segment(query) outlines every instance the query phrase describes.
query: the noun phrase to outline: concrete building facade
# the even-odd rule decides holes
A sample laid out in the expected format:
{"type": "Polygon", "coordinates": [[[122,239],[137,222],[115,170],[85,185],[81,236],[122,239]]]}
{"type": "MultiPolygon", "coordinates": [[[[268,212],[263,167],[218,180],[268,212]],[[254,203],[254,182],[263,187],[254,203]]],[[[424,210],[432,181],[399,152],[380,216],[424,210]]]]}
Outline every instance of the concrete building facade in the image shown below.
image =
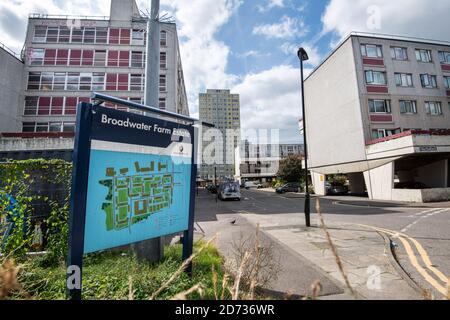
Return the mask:
{"type": "MultiPolygon", "coordinates": [[[[110,17],[77,17],[31,14],[29,18],[25,44],[22,56],[24,63],[23,72],[17,72],[21,77],[22,88],[19,100],[15,106],[16,117],[21,120],[16,121],[16,127],[6,129],[2,126],[0,130],[4,138],[11,138],[15,135],[3,133],[14,131],[18,137],[66,137],[74,131],[77,103],[90,100],[91,92],[96,91],[135,102],[143,103],[145,81],[146,41],[147,18],[141,16],[134,0],[111,0],[110,17]]],[[[159,105],[154,107],[185,115],[189,114],[176,27],[174,23],[161,23],[160,77],[159,84],[159,105]]],[[[126,110],[126,108],[108,104],[105,106],[126,110]]]]}
{"type": "Polygon", "coordinates": [[[24,68],[24,64],[20,58],[20,56],[2,44],[0,44],[0,68],[1,72],[0,81],[0,127],[2,132],[15,132],[20,124],[20,118],[17,111],[17,108],[22,100],[22,77],[24,68]]]}
{"type": "Polygon", "coordinates": [[[211,180],[215,179],[215,169],[216,171],[216,177],[221,180],[228,179],[234,179],[235,173],[235,149],[239,146],[241,133],[240,108],[240,99],[238,94],[233,94],[228,90],[224,90],[208,89],[206,93],[200,93],[199,98],[199,117],[201,121],[212,124],[216,127],[203,132],[202,151],[202,162],[200,165],[200,175],[202,179],[211,180]]]}
{"type": "Polygon", "coordinates": [[[431,201],[450,199],[449,159],[450,153],[450,43],[419,39],[355,33],[347,37],[331,54],[305,81],[305,93],[308,151],[313,183],[317,194],[325,194],[324,175],[340,173],[348,174],[352,191],[358,193],[367,191],[370,198],[382,200],[431,201]]]}

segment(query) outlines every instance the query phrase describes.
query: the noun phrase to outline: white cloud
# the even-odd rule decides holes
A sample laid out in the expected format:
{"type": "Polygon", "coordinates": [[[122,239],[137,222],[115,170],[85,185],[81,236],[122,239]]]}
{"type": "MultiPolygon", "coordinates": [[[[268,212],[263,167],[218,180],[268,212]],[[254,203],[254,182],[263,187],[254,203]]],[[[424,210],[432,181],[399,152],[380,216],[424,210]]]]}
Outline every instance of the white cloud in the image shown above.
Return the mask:
{"type": "Polygon", "coordinates": [[[272,55],[269,53],[261,53],[260,51],[254,50],[250,50],[242,53],[236,53],[235,56],[239,58],[248,58],[252,57],[255,58],[266,57],[272,55]]]}
{"type": "Polygon", "coordinates": [[[258,25],[253,28],[253,34],[258,35],[264,36],[269,39],[288,39],[303,36],[308,32],[308,29],[303,21],[284,15],[278,23],[270,24],[266,24],[258,25]]]}
{"type": "Polygon", "coordinates": [[[446,0],[422,1],[424,0],[360,0],[356,1],[352,0],[331,0],[326,9],[322,18],[323,24],[323,33],[334,32],[339,36],[343,37],[352,31],[359,31],[400,35],[446,40],[450,40],[450,21],[449,17],[450,7],[450,1],[446,0]]]}
{"type": "Polygon", "coordinates": [[[265,5],[258,5],[257,7],[260,13],[261,11],[262,13],[267,12],[276,7],[282,8],[286,5],[284,5],[284,0],[268,0],[268,3],[265,5]]]}
{"type": "MultiPolygon", "coordinates": [[[[232,92],[240,94],[241,100],[241,108],[242,130],[253,129],[280,129],[282,141],[299,141],[298,120],[301,116],[300,73],[299,69],[288,65],[281,65],[259,73],[253,74],[248,74],[241,83],[232,88],[232,92]]],[[[312,70],[307,70],[308,73],[312,70]]]]}

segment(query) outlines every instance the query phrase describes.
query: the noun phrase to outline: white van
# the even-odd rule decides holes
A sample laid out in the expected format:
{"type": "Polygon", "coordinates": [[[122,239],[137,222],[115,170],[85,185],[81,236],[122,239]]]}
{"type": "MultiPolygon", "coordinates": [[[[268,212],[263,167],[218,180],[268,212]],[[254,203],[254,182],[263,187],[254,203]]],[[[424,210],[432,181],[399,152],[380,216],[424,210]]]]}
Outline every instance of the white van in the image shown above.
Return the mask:
{"type": "Polygon", "coordinates": [[[229,200],[227,199],[236,200],[241,200],[241,196],[239,184],[236,182],[228,182],[220,185],[219,188],[218,196],[220,200],[229,200]]]}
{"type": "Polygon", "coordinates": [[[256,182],[251,181],[247,181],[246,183],[245,181],[244,188],[248,190],[248,189],[255,188],[255,189],[258,188],[258,184],[254,183],[256,182]]]}

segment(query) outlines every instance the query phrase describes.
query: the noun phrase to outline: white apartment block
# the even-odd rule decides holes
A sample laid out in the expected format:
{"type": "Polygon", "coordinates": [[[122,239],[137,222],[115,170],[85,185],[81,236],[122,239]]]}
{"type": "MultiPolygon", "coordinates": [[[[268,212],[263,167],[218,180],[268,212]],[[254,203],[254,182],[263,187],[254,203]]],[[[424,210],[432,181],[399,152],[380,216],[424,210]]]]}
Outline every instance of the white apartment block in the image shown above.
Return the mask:
{"type": "MultiPolygon", "coordinates": [[[[73,137],[77,103],[90,101],[91,92],[95,91],[139,103],[143,103],[145,80],[146,42],[147,18],[141,16],[134,0],[112,0],[110,17],[76,17],[33,14],[29,16],[28,27],[22,57],[25,65],[22,75],[22,88],[16,110],[16,122],[13,128],[0,128],[3,138],[73,137]]],[[[189,112],[185,88],[176,25],[171,23],[161,23],[160,75],[159,84],[159,105],[154,107],[189,116],[189,112]]],[[[123,110],[128,109],[107,103],[106,106],[123,110]]]]}
{"type": "Polygon", "coordinates": [[[305,98],[309,162],[316,194],[325,194],[324,175],[340,173],[348,174],[351,191],[358,193],[367,190],[370,198],[382,200],[396,200],[418,202],[450,200],[450,99],[450,43],[429,40],[366,34],[350,34],[305,81],[305,98]]]}
{"type": "Polygon", "coordinates": [[[215,178],[215,169],[217,179],[221,180],[228,179],[234,179],[235,173],[235,149],[239,146],[241,133],[240,132],[241,125],[240,118],[240,99],[238,94],[231,94],[229,90],[216,90],[208,89],[206,93],[200,93],[199,98],[199,117],[201,121],[212,124],[216,127],[203,132],[202,156],[202,162],[200,165],[200,175],[203,179],[212,180],[215,178]],[[212,154],[205,153],[206,148],[212,144],[210,143],[214,143],[216,147],[212,154]],[[205,137],[216,130],[221,134],[216,134],[210,139],[205,137]]]}

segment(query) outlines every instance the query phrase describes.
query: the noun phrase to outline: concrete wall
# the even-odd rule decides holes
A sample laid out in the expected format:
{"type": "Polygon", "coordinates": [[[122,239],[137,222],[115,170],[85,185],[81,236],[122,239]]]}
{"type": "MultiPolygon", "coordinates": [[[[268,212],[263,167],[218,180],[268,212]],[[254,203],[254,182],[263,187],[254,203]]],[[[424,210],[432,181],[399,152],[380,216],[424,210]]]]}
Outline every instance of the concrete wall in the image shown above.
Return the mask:
{"type": "Polygon", "coordinates": [[[429,165],[418,168],[413,173],[415,181],[421,182],[425,184],[431,188],[443,188],[447,187],[447,160],[441,160],[443,161],[436,162],[429,165]]]}
{"type": "Polygon", "coordinates": [[[441,202],[446,201],[450,201],[450,188],[436,188],[432,189],[415,190],[399,189],[392,189],[392,200],[397,201],[417,203],[441,202]]]}
{"type": "Polygon", "coordinates": [[[351,193],[361,194],[365,192],[366,187],[363,173],[351,173],[347,175],[349,182],[349,189],[351,193]]]}
{"type": "Polygon", "coordinates": [[[343,163],[365,160],[365,145],[359,95],[358,91],[355,61],[351,39],[349,39],[322,64],[305,82],[306,121],[308,145],[308,154],[311,168],[343,163]]]}
{"type": "Polygon", "coordinates": [[[385,165],[375,169],[364,172],[364,176],[368,193],[370,199],[381,200],[392,200],[392,192],[394,185],[394,161],[385,165]]]}
{"type": "Polygon", "coordinates": [[[17,132],[21,126],[18,114],[18,110],[22,100],[21,92],[22,90],[22,76],[24,67],[23,63],[11,54],[2,48],[0,48],[0,74],[1,72],[0,81],[0,132],[17,132]]]}

